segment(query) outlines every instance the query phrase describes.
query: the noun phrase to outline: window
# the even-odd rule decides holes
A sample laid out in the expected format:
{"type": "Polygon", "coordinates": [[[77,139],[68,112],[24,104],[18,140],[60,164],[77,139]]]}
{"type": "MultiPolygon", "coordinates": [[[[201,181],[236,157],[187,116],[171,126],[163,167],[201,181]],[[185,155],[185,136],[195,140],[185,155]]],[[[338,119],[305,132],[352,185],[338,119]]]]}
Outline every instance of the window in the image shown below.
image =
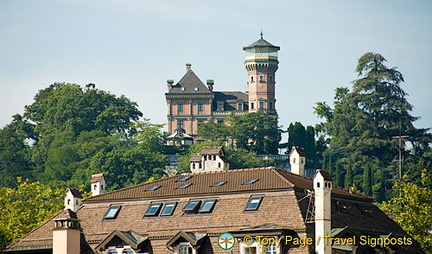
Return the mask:
{"type": "Polygon", "coordinates": [[[201,213],[206,213],[211,212],[215,204],[216,200],[206,200],[208,201],[204,201],[201,206],[199,210],[197,211],[201,213]]]}
{"type": "Polygon", "coordinates": [[[251,197],[249,200],[245,210],[247,211],[251,211],[258,210],[260,204],[262,200],[262,197],[251,197]]]}
{"type": "Polygon", "coordinates": [[[115,219],[117,216],[121,208],[121,206],[113,206],[109,207],[107,212],[105,213],[104,218],[105,219],[115,219]]]}
{"type": "Polygon", "coordinates": [[[184,127],[183,121],[177,121],[177,129],[183,129],[183,125],[184,127]]]}
{"type": "Polygon", "coordinates": [[[269,102],[269,109],[272,110],[273,108],[273,103],[271,102],[269,102]]]}
{"type": "Polygon", "coordinates": [[[243,185],[247,185],[252,184],[258,181],[260,179],[254,179],[246,181],[243,185]]]}
{"type": "Polygon", "coordinates": [[[250,80],[253,84],[254,80],[254,77],[252,76],[251,75],[250,80]]]}
{"type": "Polygon", "coordinates": [[[243,104],[242,103],[238,103],[237,108],[238,111],[243,111],[243,104]]]}
{"type": "Polygon", "coordinates": [[[188,243],[181,243],[179,249],[179,253],[182,254],[191,254],[193,253],[192,248],[188,243]]]}
{"type": "Polygon", "coordinates": [[[157,185],[153,186],[146,190],[147,191],[154,191],[160,188],[162,186],[160,185],[157,185]]]}
{"type": "Polygon", "coordinates": [[[192,183],[187,183],[189,184],[185,184],[178,187],[177,189],[185,189],[192,185],[192,183]]]}
{"type": "Polygon", "coordinates": [[[260,101],[259,103],[259,107],[260,109],[264,109],[264,105],[265,107],[264,102],[265,101],[260,101]]]}
{"type": "Polygon", "coordinates": [[[222,106],[224,106],[223,103],[224,102],[218,102],[217,105],[217,111],[223,111],[224,109],[224,107],[222,106]]]}
{"type": "Polygon", "coordinates": [[[248,254],[256,254],[257,252],[257,247],[246,247],[244,248],[245,252],[243,253],[248,254]]]}
{"type": "Polygon", "coordinates": [[[251,102],[251,109],[254,109],[254,104],[255,103],[251,102]]]}
{"type": "Polygon", "coordinates": [[[218,168],[221,168],[221,164],[222,163],[218,162],[218,168]]]}
{"type": "Polygon", "coordinates": [[[192,212],[196,211],[197,208],[201,202],[202,201],[196,200],[194,201],[189,201],[189,203],[185,205],[185,208],[184,206],[183,211],[188,212],[192,212]]]}
{"type": "Polygon", "coordinates": [[[158,213],[162,204],[158,203],[159,204],[151,204],[147,210],[145,214],[145,216],[156,216],[158,213]]]}
{"type": "Polygon", "coordinates": [[[211,187],[218,187],[223,185],[228,182],[226,181],[220,181],[222,182],[218,182],[212,185],[211,187]]]}
{"type": "Polygon", "coordinates": [[[184,109],[183,104],[178,104],[177,106],[178,114],[182,113],[184,109]]]}
{"type": "Polygon", "coordinates": [[[264,253],[269,254],[276,254],[278,253],[278,249],[276,245],[274,244],[270,244],[266,246],[265,245],[265,250],[266,252],[264,253]]]}
{"type": "Polygon", "coordinates": [[[76,203],[77,206],[79,204],[79,200],[77,198],[75,203],[76,203]]]}
{"type": "Polygon", "coordinates": [[[191,176],[185,176],[181,177],[181,178],[177,180],[177,182],[181,182],[189,180],[189,179],[193,177],[191,176]]]}
{"type": "Polygon", "coordinates": [[[198,112],[200,112],[204,111],[204,105],[202,104],[198,104],[198,112]]]}
{"type": "Polygon", "coordinates": [[[262,75],[259,76],[259,81],[262,82],[266,82],[264,80],[264,76],[262,75]]]}
{"type": "Polygon", "coordinates": [[[185,87],[181,87],[181,91],[186,91],[186,88],[185,87]]]}
{"type": "Polygon", "coordinates": [[[199,90],[198,86],[197,88],[196,86],[194,89],[195,92],[198,92],[199,90]]]}
{"type": "Polygon", "coordinates": [[[68,199],[67,201],[67,205],[70,205],[71,203],[71,199],[68,199]]]}
{"type": "Polygon", "coordinates": [[[269,78],[269,82],[273,82],[273,76],[270,75],[269,78]]]}
{"type": "Polygon", "coordinates": [[[171,216],[173,213],[175,209],[176,205],[176,203],[168,203],[166,204],[165,204],[160,214],[160,216],[171,216]]]}

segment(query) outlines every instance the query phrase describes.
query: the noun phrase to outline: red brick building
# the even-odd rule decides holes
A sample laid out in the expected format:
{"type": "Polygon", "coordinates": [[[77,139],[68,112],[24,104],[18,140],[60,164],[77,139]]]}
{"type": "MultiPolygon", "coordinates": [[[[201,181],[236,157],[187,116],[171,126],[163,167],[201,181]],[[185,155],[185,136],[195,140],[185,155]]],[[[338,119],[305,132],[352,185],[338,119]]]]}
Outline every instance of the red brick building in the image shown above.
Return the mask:
{"type": "Polygon", "coordinates": [[[261,33],[261,38],[252,44],[243,48],[246,53],[245,62],[245,67],[248,73],[248,92],[232,91],[214,91],[214,80],[207,80],[205,85],[193,71],[190,64],[186,64],[186,73],[175,85],[173,80],[168,80],[168,93],[165,94],[168,108],[168,133],[175,135],[182,132],[195,138],[198,133],[198,124],[210,121],[217,122],[221,122],[230,114],[244,114],[248,112],[255,112],[262,110],[271,114],[276,114],[276,108],[275,89],[276,79],[275,74],[278,68],[278,60],[277,53],[280,48],[264,40],[261,33]]]}

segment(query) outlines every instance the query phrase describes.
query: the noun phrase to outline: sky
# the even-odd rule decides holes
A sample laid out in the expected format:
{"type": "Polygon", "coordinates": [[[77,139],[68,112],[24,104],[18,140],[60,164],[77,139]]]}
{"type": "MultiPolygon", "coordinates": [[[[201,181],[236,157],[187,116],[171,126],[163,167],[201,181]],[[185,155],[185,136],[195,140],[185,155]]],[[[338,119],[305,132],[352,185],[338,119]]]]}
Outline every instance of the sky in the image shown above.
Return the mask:
{"type": "Polygon", "coordinates": [[[414,107],[412,115],[421,117],[414,125],[419,128],[432,128],[432,1],[426,0],[409,1],[403,0],[368,0],[356,1],[336,0],[322,1],[316,0],[220,1],[186,0],[179,1],[115,0],[1,0],[0,5],[0,128],[11,122],[13,114],[23,114],[25,105],[31,105],[37,92],[56,82],[74,83],[84,86],[89,83],[94,83],[98,89],[108,91],[118,96],[124,95],[137,103],[144,116],[154,123],[166,123],[167,109],[165,98],[167,79],[180,80],[185,73],[185,63],[192,63],[192,69],[204,83],[209,79],[214,79],[214,91],[245,91],[247,79],[242,48],[258,40],[262,30],[265,40],[280,47],[279,56],[279,68],[276,74],[276,106],[279,116],[279,124],[286,128],[292,122],[300,122],[304,125],[314,125],[322,121],[313,113],[316,102],[324,101],[332,105],[335,87],[345,86],[351,88],[353,80],[357,78],[355,71],[358,59],[366,52],[376,52],[384,56],[388,67],[396,66],[405,78],[402,88],[410,95],[406,98],[414,107]]]}

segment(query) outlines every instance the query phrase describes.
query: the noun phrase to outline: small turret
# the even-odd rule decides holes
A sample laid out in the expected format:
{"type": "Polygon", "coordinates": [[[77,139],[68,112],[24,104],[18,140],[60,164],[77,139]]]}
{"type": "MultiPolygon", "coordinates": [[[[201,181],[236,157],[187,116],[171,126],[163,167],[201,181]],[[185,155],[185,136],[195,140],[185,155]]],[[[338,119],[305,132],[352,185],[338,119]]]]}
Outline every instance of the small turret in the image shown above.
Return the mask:
{"type": "Polygon", "coordinates": [[[325,241],[325,237],[331,236],[331,198],[332,182],[332,178],[329,172],[324,170],[318,169],[315,174],[313,178],[313,183],[315,199],[315,254],[332,254],[332,245],[325,241]]]}
{"type": "Polygon", "coordinates": [[[91,182],[91,187],[92,195],[94,196],[98,195],[103,194],[106,187],[106,181],[103,173],[101,174],[96,174],[92,175],[91,182]]]}
{"type": "Polygon", "coordinates": [[[72,188],[68,188],[65,195],[64,202],[65,210],[69,209],[75,212],[78,210],[81,205],[82,198],[83,198],[79,191],[79,190],[72,188]]]}
{"type": "Polygon", "coordinates": [[[290,152],[289,151],[289,156],[291,168],[291,172],[298,175],[305,176],[305,168],[306,158],[306,154],[303,148],[298,146],[293,146],[290,152]]]}

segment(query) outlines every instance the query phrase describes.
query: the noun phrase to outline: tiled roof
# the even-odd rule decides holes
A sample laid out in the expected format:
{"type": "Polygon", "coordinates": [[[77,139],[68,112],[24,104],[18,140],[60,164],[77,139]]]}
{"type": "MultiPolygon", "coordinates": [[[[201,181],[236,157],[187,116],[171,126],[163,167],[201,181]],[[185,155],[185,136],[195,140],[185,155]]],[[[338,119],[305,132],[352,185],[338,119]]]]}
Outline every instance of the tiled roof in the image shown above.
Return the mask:
{"type": "Polygon", "coordinates": [[[248,46],[243,47],[243,50],[252,48],[257,47],[268,47],[275,48],[279,50],[281,48],[278,46],[276,46],[263,39],[262,35],[261,34],[261,38],[250,45],[248,46]]]}
{"type": "Polygon", "coordinates": [[[330,173],[331,172],[325,171],[327,170],[317,169],[313,178],[319,173],[323,176],[324,180],[328,181],[332,181],[332,177],[330,173]]]}
{"type": "MultiPolygon", "coordinates": [[[[214,195],[230,193],[249,192],[269,190],[298,189],[296,190],[312,189],[312,180],[277,168],[269,167],[271,168],[257,168],[229,170],[214,172],[190,173],[162,179],[156,181],[106,193],[85,199],[85,203],[108,202],[127,200],[135,200],[161,198],[214,195]],[[227,181],[227,183],[217,189],[211,187],[215,182],[227,181]],[[185,182],[177,182],[184,175],[193,176],[185,182]],[[245,182],[253,179],[260,179],[252,185],[244,185],[245,182]],[[190,187],[183,189],[178,189],[178,187],[186,183],[193,183],[190,187]],[[146,191],[151,187],[156,185],[162,186],[154,191],[146,191]]],[[[371,200],[371,198],[357,193],[350,193],[346,190],[338,187],[333,187],[332,192],[333,195],[364,200],[371,200]]]]}
{"type": "Polygon", "coordinates": [[[73,197],[79,198],[83,198],[79,190],[72,188],[68,188],[67,191],[70,191],[73,197]]]}
{"type": "Polygon", "coordinates": [[[211,94],[211,92],[207,87],[198,77],[192,70],[191,70],[186,73],[178,83],[172,87],[168,94],[211,94]]]}
{"type": "Polygon", "coordinates": [[[297,151],[298,154],[303,157],[306,157],[306,151],[305,153],[304,148],[297,146],[293,146],[288,155],[291,156],[291,154],[295,151],[297,151]]]}
{"type": "Polygon", "coordinates": [[[224,154],[222,146],[204,146],[200,152],[199,154],[204,155],[217,155],[224,154]]]}
{"type": "Polygon", "coordinates": [[[102,173],[98,174],[96,174],[92,175],[91,182],[92,183],[100,182],[103,178],[104,180],[104,174],[102,173]]]}
{"type": "Polygon", "coordinates": [[[192,154],[190,161],[191,162],[201,162],[202,158],[202,156],[198,153],[194,153],[196,154],[192,154]]]}

